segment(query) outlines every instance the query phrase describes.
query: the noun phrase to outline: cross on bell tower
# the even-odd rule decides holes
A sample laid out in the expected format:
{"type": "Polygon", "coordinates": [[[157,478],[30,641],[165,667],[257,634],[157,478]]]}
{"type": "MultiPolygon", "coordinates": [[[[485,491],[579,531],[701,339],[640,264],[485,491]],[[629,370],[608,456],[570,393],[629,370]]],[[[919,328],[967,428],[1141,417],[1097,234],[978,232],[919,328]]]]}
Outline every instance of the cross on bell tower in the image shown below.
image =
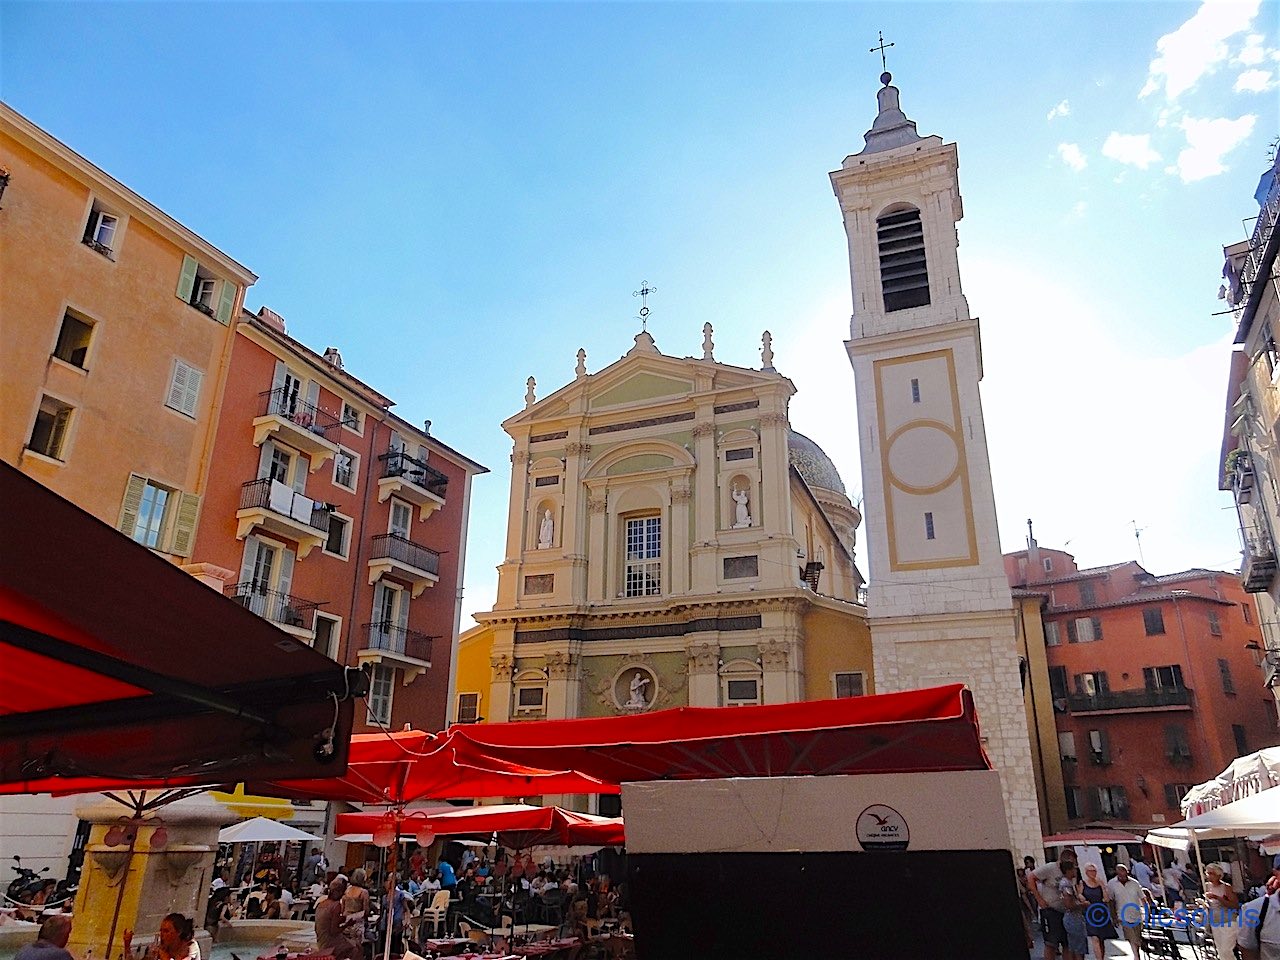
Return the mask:
{"type": "Polygon", "coordinates": [[[657,292],[657,287],[650,287],[648,280],[643,280],[641,289],[633,292],[633,297],[639,296],[642,300],[642,305],[639,312],[639,317],[642,321],[642,331],[647,332],[647,321],[650,311],[647,305],[647,298],[649,295],[657,292]]]}
{"type": "Polygon", "coordinates": [[[884,40],[882,31],[878,31],[879,45],[875,47],[870,48],[869,52],[879,52],[882,59],[882,70],[885,75],[881,79],[886,85],[889,81],[887,67],[887,60],[885,54],[885,50],[894,46],[893,42],[886,44],[884,40]]]}

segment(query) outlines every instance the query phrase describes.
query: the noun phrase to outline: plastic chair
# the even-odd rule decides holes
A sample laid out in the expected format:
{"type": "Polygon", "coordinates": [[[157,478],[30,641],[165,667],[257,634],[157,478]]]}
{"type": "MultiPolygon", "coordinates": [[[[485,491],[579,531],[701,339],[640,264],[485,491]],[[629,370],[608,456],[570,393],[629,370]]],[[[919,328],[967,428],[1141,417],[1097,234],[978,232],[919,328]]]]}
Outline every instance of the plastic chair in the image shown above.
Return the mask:
{"type": "Polygon", "coordinates": [[[443,925],[447,931],[447,917],[450,901],[450,893],[444,889],[435,893],[429,906],[421,908],[419,921],[420,925],[431,924],[432,936],[436,935],[443,925]]]}

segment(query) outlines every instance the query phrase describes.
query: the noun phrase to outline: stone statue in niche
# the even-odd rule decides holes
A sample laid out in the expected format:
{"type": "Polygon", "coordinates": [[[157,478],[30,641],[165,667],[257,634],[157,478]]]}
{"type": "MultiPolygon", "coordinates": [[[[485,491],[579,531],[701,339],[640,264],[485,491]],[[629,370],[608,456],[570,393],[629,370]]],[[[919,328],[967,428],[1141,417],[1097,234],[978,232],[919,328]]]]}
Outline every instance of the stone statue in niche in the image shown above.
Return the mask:
{"type": "Polygon", "coordinates": [[[752,520],[749,510],[749,497],[746,489],[734,487],[731,496],[735,503],[735,521],[732,525],[732,529],[746,528],[752,526],[752,520]]]}
{"type": "Polygon", "coordinates": [[[542,518],[539,531],[538,544],[538,549],[544,549],[552,547],[554,534],[554,523],[551,510],[546,509],[542,518]]]}
{"type": "Polygon", "coordinates": [[[632,676],[629,686],[629,698],[623,706],[628,709],[645,709],[648,705],[648,700],[646,692],[650,682],[648,675],[643,670],[636,670],[632,676]]]}

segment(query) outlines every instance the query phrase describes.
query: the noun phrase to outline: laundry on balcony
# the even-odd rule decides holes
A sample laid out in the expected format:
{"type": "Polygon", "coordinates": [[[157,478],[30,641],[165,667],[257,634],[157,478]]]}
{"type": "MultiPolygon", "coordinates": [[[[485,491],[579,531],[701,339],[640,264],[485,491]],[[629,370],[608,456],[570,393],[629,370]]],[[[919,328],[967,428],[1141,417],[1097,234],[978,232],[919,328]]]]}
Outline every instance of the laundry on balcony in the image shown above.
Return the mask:
{"type": "Polygon", "coordinates": [[[292,517],[294,491],[290,487],[278,481],[273,479],[270,484],[268,505],[271,510],[292,517]]]}
{"type": "Polygon", "coordinates": [[[315,508],[315,501],[301,494],[295,493],[293,497],[292,509],[290,514],[292,518],[300,522],[310,524],[312,520],[312,514],[315,508]]]}

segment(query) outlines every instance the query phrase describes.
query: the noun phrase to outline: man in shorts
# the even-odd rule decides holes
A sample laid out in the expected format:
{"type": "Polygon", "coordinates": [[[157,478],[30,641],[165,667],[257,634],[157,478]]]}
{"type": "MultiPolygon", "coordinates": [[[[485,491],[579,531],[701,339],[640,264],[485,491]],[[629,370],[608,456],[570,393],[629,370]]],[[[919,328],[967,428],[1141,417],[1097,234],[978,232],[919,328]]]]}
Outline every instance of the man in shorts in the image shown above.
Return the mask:
{"type": "MultiPolygon", "coordinates": [[[[1040,910],[1041,928],[1044,940],[1044,960],[1057,960],[1060,950],[1066,951],[1068,940],[1063,924],[1064,904],[1059,887],[1063,874],[1057,862],[1051,861],[1028,874],[1028,881],[1040,910]]],[[[1062,857],[1074,860],[1074,852],[1068,848],[1063,850],[1062,857]]]]}

